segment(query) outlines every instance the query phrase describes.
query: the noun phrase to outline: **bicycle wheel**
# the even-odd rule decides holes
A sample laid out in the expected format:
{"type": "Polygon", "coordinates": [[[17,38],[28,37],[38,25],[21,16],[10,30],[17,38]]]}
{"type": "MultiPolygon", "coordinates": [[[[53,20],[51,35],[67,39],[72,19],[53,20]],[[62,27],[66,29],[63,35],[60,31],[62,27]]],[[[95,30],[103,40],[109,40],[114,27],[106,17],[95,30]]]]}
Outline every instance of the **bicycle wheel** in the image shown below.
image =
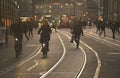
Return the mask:
{"type": "Polygon", "coordinates": [[[42,49],[43,54],[43,58],[47,58],[47,53],[48,51],[46,46],[43,46],[42,49]]]}
{"type": "Polygon", "coordinates": [[[20,55],[20,47],[21,46],[17,45],[15,47],[16,58],[18,58],[20,55]]]}

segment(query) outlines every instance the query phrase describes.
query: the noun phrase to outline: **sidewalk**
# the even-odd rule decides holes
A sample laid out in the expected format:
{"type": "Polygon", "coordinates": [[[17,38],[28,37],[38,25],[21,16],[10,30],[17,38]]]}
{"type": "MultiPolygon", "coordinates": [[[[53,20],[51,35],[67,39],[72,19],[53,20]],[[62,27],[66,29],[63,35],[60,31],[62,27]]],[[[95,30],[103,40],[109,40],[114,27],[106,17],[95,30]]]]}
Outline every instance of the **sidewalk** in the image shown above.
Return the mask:
{"type": "Polygon", "coordinates": [[[1,43],[0,46],[0,62],[5,60],[2,60],[4,58],[5,59],[6,57],[10,57],[14,55],[14,40],[13,36],[9,35],[8,36],[8,47],[3,47],[1,43]]]}

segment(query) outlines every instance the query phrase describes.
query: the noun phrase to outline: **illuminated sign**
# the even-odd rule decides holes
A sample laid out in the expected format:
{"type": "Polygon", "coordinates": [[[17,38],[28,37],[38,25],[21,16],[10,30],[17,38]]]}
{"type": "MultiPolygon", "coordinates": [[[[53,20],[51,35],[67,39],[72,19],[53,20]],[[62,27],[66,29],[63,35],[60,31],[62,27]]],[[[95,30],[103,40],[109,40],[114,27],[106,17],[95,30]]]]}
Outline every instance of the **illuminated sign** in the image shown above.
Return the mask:
{"type": "Polygon", "coordinates": [[[54,5],[60,5],[60,3],[56,2],[54,3],[52,4],[54,5]]]}
{"type": "Polygon", "coordinates": [[[51,15],[47,15],[44,17],[51,17],[51,15]]]}

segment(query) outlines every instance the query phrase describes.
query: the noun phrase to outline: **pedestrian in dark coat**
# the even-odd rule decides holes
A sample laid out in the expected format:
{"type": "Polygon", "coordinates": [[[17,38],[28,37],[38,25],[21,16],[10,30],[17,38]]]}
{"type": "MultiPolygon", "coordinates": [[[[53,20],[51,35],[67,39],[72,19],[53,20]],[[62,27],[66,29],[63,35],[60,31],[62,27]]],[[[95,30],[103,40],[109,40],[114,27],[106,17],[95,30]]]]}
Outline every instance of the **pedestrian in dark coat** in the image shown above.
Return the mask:
{"type": "Polygon", "coordinates": [[[80,37],[82,35],[83,37],[83,35],[82,22],[80,21],[75,21],[73,29],[73,33],[75,37],[76,46],[78,49],[79,45],[80,37]]]}
{"type": "Polygon", "coordinates": [[[33,22],[31,22],[33,21],[29,22],[29,37],[32,36],[33,38],[33,22]]]}
{"type": "Polygon", "coordinates": [[[104,37],[105,37],[105,33],[106,23],[105,22],[100,20],[100,31],[99,35],[101,38],[102,33],[104,33],[104,37]]]}
{"type": "Polygon", "coordinates": [[[47,21],[43,21],[43,25],[41,27],[38,31],[38,34],[40,34],[40,42],[41,44],[45,42],[47,42],[48,50],[49,52],[49,44],[50,36],[51,32],[52,32],[50,27],[47,21]]]}
{"type": "Polygon", "coordinates": [[[110,28],[112,31],[112,38],[115,39],[116,28],[117,24],[116,21],[112,21],[111,25],[110,23],[110,28]]]}
{"type": "Polygon", "coordinates": [[[23,32],[28,42],[29,38],[27,33],[28,31],[28,27],[27,22],[23,22],[22,24],[23,28],[23,32]]]}

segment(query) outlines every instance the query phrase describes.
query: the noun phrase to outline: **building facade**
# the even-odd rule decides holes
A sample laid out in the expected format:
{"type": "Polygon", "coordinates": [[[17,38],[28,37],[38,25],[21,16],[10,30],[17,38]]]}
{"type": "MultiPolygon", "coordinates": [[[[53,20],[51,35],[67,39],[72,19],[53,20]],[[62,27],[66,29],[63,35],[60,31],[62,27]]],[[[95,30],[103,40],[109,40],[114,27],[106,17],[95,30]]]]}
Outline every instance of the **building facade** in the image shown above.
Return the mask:
{"type": "Polygon", "coordinates": [[[104,20],[111,21],[113,21],[120,20],[120,4],[119,6],[120,0],[103,0],[103,16],[104,20]]]}
{"type": "Polygon", "coordinates": [[[19,17],[19,9],[20,5],[19,7],[20,1],[16,0],[0,0],[0,20],[3,24],[5,26],[10,26],[15,20],[16,19],[20,18],[19,17]]]}
{"type": "Polygon", "coordinates": [[[21,0],[20,9],[20,16],[23,17],[32,17],[33,13],[33,7],[32,0],[21,0]]]}
{"type": "Polygon", "coordinates": [[[86,17],[91,20],[94,20],[98,18],[98,11],[99,7],[98,7],[97,3],[91,0],[86,0],[86,12],[89,14],[86,14],[86,17]]]}
{"type": "Polygon", "coordinates": [[[83,16],[83,8],[84,10],[83,5],[84,7],[82,0],[49,0],[51,1],[43,0],[33,0],[34,8],[34,15],[37,15],[39,17],[43,15],[50,14],[52,15],[50,16],[57,17],[61,17],[59,16],[64,15],[70,16],[73,15],[71,16],[75,15],[77,18],[81,18],[79,17],[83,16]]]}

